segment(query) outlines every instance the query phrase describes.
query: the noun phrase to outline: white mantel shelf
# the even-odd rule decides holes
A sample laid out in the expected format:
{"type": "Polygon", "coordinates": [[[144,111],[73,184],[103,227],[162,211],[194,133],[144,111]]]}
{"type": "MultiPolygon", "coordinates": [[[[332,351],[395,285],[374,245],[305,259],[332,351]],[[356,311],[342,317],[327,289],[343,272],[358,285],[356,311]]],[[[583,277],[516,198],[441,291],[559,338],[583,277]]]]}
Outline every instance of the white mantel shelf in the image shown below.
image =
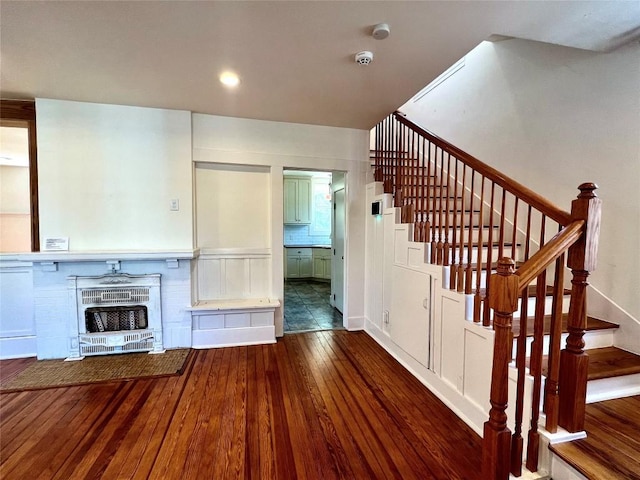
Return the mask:
{"type": "Polygon", "coordinates": [[[189,260],[197,257],[199,253],[199,249],[186,249],[184,250],[150,251],[138,251],[134,250],[120,251],[54,251],[22,253],[1,255],[0,260],[4,260],[24,262],[43,263],[107,261],[133,261],[156,260],[189,260]]]}

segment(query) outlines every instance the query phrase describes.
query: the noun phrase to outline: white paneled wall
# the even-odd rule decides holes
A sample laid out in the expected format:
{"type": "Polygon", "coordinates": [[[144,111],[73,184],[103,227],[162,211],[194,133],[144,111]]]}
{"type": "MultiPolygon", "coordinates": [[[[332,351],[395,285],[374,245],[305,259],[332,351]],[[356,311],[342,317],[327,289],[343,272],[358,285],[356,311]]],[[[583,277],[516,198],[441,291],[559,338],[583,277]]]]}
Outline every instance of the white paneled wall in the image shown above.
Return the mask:
{"type": "Polygon", "coordinates": [[[8,260],[0,261],[0,359],[32,356],[36,356],[36,330],[34,313],[33,276],[31,263],[8,260]]]}
{"type": "Polygon", "coordinates": [[[271,254],[269,250],[230,249],[224,250],[202,250],[197,260],[197,300],[202,301],[217,299],[261,298],[270,296],[270,284],[271,254]]]}

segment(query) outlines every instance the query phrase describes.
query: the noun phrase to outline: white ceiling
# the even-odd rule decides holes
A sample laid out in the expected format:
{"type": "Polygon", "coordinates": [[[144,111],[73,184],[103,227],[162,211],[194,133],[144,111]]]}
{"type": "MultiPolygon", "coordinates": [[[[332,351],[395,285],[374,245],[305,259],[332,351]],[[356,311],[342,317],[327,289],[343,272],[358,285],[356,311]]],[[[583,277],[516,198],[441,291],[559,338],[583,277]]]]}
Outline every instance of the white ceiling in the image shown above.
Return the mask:
{"type": "Polygon", "coordinates": [[[0,5],[0,95],[4,98],[51,98],[187,110],[218,115],[368,129],[398,107],[483,40],[493,35],[511,36],[606,52],[638,37],[640,30],[640,1],[519,1],[497,2],[471,1],[224,1],[46,1],[42,2],[1,0],[0,5]],[[238,72],[242,84],[234,91],[226,90],[216,78],[226,68],[238,72]],[[384,41],[371,38],[372,26],[383,21],[391,26],[391,35],[384,41]],[[367,67],[354,64],[354,54],[362,50],[374,51],[374,62],[367,67]]]}

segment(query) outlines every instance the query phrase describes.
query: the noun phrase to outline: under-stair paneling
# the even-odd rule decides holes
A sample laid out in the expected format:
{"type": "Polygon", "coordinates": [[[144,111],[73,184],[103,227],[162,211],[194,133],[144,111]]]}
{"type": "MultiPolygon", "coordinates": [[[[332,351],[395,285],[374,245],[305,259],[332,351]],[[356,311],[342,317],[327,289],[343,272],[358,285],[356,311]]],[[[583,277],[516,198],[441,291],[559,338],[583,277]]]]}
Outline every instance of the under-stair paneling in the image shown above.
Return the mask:
{"type": "Polygon", "coordinates": [[[463,395],[470,400],[477,404],[480,408],[489,409],[491,370],[487,369],[487,365],[491,365],[493,358],[493,335],[491,331],[483,329],[473,326],[473,329],[464,327],[464,357],[463,380],[463,395]]]}
{"type": "Polygon", "coordinates": [[[389,313],[390,335],[393,341],[406,352],[427,368],[431,367],[430,357],[431,343],[431,319],[432,315],[431,300],[431,276],[427,273],[402,266],[394,265],[392,280],[392,299],[389,313]]]}
{"type": "Polygon", "coordinates": [[[219,249],[217,250],[202,250],[197,260],[197,300],[226,299],[257,298],[270,297],[270,278],[271,254],[269,250],[263,249],[219,249]]]}
{"type": "MultiPolygon", "coordinates": [[[[428,245],[412,241],[413,225],[400,223],[400,208],[384,208],[382,216],[368,215],[367,220],[366,253],[367,263],[367,320],[364,329],[473,428],[480,434],[489,409],[489,390],[493,343],[493,331],[465,320],[465,295],[443,288],[443,267],[427,263],[429,256],[428,245]]],[[[390,196],[378,194],[374,184],[368,189],[367,204],[379,199],[392,200],[390,196]]]]}
{"type": "Polygon", "coordinates": [[[438,297],[438,306],[440,313],[439,318],[441,327],[441,335],[436,342],[436,356],[439,360],[440,368],[439,372],[443,380],[451,384],[452,387],[459,391],[463,391],[464,359],[464,314],[465,310],[464,301],[458,294],[448,292],[438,297]]]}

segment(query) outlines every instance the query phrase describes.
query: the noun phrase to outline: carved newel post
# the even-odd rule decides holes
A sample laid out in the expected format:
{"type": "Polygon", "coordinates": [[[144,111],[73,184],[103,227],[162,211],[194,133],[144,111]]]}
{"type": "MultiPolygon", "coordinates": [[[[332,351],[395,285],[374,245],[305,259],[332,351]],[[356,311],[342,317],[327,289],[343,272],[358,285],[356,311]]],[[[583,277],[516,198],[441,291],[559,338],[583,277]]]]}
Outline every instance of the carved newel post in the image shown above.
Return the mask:
{"type": "Polygon", "coordinates": [[[595,270],[600,226],[601,201],[594,192],[598,187],[593,183],[584,183],[578,187],[581,192],[572,203],[571,217],[572,221],[585,220],[585,227],[583,235],[569,250],[567,264],[573,274],[571,297],[568,319],[568,335],[566,347],[560,354],[560,371],[558,391],[559,397],[559,425],[571,432],[584,430],[584,423],[588,366],[588,356],[584,351],[585,344],[583,337],[586,327],[586,290],[588,286],[588,277],[591,271],[595,270]]]}
{"type": "Polygon", "coordinates": [[[489,305],[494,311],[494,325],[495,335],[490,399],[491,407],[489,414],[489,420],[484,424],[483,441],[483,479],[492,480],[505,480],[509,478],[510,464],[510,451],[511,433],[507,426],[507,419],[506,410],[508,402],[508,366],[511,360],[512,346],[512,324],[513,312],[517,311],[518,293],[518,277],[514,275],[515,263],[512,259],[504,257],[499,260],[496,274],[491,276],[491,289],[489,293],[489,305]]]}

